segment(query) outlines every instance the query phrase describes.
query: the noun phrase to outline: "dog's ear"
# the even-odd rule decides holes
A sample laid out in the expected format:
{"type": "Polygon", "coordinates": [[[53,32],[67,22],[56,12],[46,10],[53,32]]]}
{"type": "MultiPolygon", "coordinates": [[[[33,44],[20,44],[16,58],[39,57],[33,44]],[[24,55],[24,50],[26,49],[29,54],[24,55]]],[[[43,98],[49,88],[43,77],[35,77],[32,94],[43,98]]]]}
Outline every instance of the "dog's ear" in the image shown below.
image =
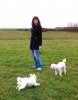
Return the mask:
{"type": "Polygon", "coordinates": [[[20,77],[17,77],[18,80],[20,77]]]}
{"type": "Polygon", "coordinates": [[[34,74],[30,74],[30,78],[32,75],[34,74]]]}
{"type": "Polygon", "coordinates": [[[50,68],[52,68],[52,64],[51,63],[50,68]]]}
{"type": "Polygon", "coordinates": [[[50,68],[54,69],[53,68],[54,64],[51,64],[50,68]]]}
{"type": "Polygon", "coordinates": [[[37,78],[35,74],[34,73],[33,76],[36,80],[37,78]]]}
{"type": "Polygon", "coordinates": [[[17,81],[20,80],[20,77],[17,77],[17,81]]]}
{"type": "Polygon", "coordinates": [[[35,76],[37,75],[33,74],[34,77],[37,77],[35,76]]]}

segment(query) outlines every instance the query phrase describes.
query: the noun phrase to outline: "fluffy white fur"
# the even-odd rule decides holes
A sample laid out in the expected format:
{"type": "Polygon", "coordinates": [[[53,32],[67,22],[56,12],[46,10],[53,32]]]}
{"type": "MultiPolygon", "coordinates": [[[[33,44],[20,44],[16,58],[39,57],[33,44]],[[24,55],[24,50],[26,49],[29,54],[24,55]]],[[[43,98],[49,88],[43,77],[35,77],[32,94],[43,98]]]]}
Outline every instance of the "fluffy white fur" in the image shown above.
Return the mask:
{"type": "Polygon", "coordinates": [[[35,74],[30,74],[30,76],[28,77],[20,78],[22,77],[17,77],[17,85],[16,90],[17,88],[19,92],[20,90],[25,88],[26,87],[39,86],[40,84],[36,82],[37,78],[35,74]]]}
{"type": "Polygon", "coordinates": [[[64,61],[57,63],[59,64],[51,64],[50,68],[54,69],[55,71],[55,75],[56,75],[60,74],[58,75],[62,76],[62,73],[66,74],[66,59],[62,60],[64,61]]]}

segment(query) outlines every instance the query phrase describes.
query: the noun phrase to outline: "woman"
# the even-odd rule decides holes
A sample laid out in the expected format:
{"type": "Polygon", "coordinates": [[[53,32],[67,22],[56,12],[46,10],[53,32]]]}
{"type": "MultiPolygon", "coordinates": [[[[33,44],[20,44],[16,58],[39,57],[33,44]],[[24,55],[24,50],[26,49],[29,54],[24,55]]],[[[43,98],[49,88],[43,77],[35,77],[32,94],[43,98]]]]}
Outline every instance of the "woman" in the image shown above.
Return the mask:
{"type": "Polygon", "coordinates": [[[39,18],[36,16],[32,19],[32,23],[31,34],[30,47],[30,48],[32,51],[32,53],[34,58],[35,64],[35,68],[36,66],[37,70],[42,70],[43,69],[43,65],[40,58],[39,53],[39,49],[43,48],[42,47],[42,29],[39,18]]]}

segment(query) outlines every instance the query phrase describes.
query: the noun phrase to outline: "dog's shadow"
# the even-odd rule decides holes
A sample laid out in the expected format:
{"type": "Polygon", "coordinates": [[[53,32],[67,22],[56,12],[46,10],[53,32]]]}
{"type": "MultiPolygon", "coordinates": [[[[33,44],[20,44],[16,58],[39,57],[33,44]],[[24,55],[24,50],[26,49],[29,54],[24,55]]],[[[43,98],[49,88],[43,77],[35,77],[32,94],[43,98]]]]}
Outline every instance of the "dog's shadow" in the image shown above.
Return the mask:
{"type": "Polygon", "coordinates": [[[32,90],[39,87],[33,86],[31,86],[33,87],[27,87],[23,89],[22,89],[19,91],[18,92],[29,90],[31,89],[32,90]]]}

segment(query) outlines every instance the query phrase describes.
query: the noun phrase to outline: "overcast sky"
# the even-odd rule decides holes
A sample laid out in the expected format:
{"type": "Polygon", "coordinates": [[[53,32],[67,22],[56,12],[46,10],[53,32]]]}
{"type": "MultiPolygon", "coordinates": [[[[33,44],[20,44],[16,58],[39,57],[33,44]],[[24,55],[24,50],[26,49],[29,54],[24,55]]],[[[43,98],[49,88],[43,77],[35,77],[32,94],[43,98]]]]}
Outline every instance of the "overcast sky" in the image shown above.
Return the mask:
{"type": "Polygon", "coordinates": [[[41,21],[42,26],[46,28],[50,28],[63,26],[67,26],[68,22],[70,22],[77,23],[78,21],[78,0],[0,0],[0,28],[30,28],[31,26],[31,21],[34,16],[38,16],[41,21]]]}

